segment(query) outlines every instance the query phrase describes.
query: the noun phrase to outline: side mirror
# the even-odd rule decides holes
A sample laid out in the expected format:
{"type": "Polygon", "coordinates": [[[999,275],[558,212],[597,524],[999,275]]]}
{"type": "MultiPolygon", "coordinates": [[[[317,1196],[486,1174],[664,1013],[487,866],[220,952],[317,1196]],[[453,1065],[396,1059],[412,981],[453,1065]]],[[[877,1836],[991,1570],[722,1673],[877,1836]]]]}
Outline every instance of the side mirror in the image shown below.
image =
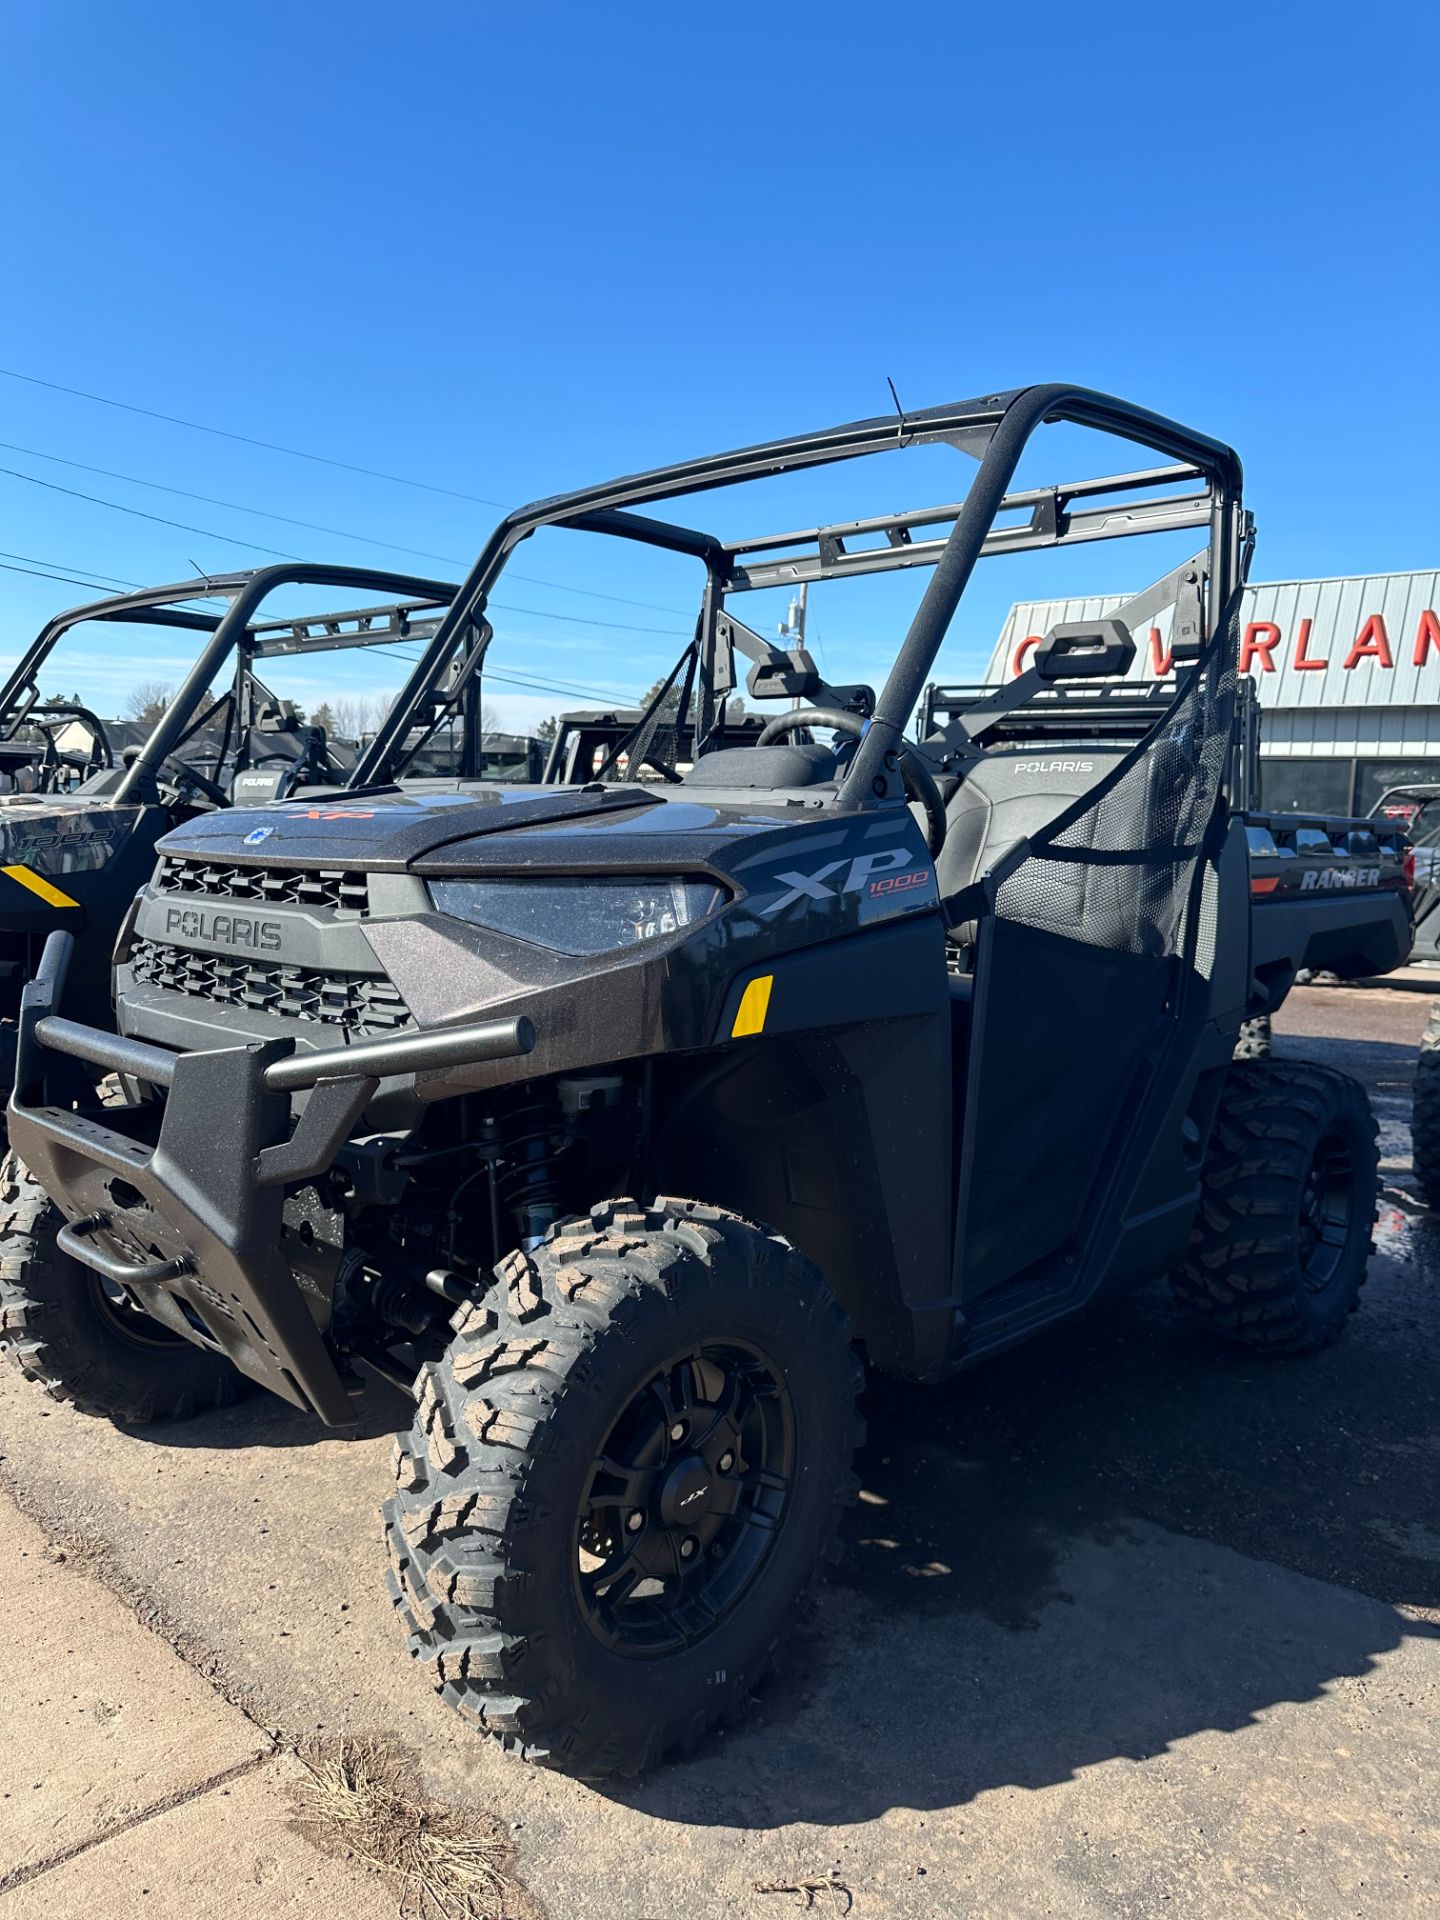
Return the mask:
{"type": "Polygon", "coordinates": [[[1122,676],[1128,671],[1136,656],[1135,642],[1123,621],[1112,617],[1091,622],[1065,623],[1054,626],[1033,652],[1032,665],[1042,679],[1053,682],[1074,679],[1122,676]]]}
{"type": "Polygon", "coordinates": [[[754,700],[784,698],[794,701],[815,699],[822,689],[822,678],[812,658],[804,648],[800,647],[793,650],[775,650],[775,656],[757,661],[751,668],[747,678],[747,691],[754,700]]]}

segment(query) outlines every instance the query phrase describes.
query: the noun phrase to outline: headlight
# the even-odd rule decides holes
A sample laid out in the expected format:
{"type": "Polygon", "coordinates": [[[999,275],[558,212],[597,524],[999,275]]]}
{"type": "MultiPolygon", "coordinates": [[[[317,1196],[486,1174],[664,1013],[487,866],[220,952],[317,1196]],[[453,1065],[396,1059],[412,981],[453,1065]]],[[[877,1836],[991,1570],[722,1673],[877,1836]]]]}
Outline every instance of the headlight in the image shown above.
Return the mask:
{"type": "Polygon", "coordinates": [[[536,876],[532,878],[444,879],[430,882],[431,901],[444,914],[563,953],[585,955],[605,953],[676,932],[705,918],[722,898],[721,889],[708,882],[645,876],[619,877],[536,876]]]}

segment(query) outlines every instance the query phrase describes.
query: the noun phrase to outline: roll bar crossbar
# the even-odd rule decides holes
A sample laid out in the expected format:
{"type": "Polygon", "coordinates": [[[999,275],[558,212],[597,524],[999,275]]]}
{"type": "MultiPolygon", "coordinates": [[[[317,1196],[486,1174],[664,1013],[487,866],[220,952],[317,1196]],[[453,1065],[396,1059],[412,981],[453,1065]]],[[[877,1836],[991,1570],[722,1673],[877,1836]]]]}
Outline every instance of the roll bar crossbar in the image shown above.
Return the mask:
{"type": "Polygon", "coordinates": [[[924,564],[934,571],[889,673],[836,804],[847,811],[900,798],[899,746],[974,566],[982,555],[1176,528],[1209,527],[1210,624],[1243,576],[1247,548],[1240,460],[1226,444],[1128,402],[1081,387],[1047,383],[899,416],[884,416],[664,467],[534,502],[504,518],[490,537],[393,710],[350,776],[351,786],[369,786],[389,779],[408,734],[440,701],[448,665],[464,633],[481,620],[490,593],[515,546],[545,525],[609,533],[698,557],[709,571],[700,627],[714,627],[726,593],[924,564]],[[979,469],[966,500],[940,508],[737,543],[636,512],[634,508],[839,461],[924,444],[949,444],[978,459],[979,469]],[[1009,493],[1021,453],[1040,424],[1066,422],[1117,436],[1162,456],[1171,465],[1063,486],[1009,493]],[[1103,500],[1194,480],[1200,490],[1143,500],[1103,500]],[[1002,512],[1029,508],[1027,524],[996,526],[1002,512]],[[943,536],[915,541],[915,530],[948,526],[943,536]],[[846,546],[863,535],[883,536],[883,546],[846,546]]]}

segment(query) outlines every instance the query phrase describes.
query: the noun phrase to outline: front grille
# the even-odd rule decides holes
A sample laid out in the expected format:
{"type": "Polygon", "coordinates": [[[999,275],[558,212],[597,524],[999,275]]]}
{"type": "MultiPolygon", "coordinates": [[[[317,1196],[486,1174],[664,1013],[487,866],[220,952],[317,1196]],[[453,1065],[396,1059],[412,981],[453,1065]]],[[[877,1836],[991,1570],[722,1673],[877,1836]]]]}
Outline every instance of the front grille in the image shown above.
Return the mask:
{"type": "Polygon", "coordinates": [[[326,973],[234,956],[210,955],[142,939],[134,941],[129,957],[136,979],[190,997],[290,1018],[313,1021],[359,1035],[386,1034],[411,1024],[411,1015],[396,986],[384,977],[345,973],[326,973]]]}
{"type": "Polygon", "coordinates": [[[368,889],[366,873],[358,870],[249,866],[168,855],[162,858],[156,884],[159,891],[209,895],[264,904],[328,908],[363,915],[368,911],[368,889]]]}

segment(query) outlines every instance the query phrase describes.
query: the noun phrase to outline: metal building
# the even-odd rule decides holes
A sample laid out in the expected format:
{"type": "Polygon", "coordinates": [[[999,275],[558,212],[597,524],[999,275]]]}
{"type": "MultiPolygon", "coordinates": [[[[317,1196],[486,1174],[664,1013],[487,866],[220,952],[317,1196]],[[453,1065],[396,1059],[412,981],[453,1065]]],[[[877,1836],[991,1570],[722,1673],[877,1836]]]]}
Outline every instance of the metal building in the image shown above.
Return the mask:
{"type": "MultiPolygon", "coordinates": [[[[1440,781],[1440,570],[1255,584],[1246,589],[1240,664],[1255,680],[1262,711],[1262,803],[1267,809],[1367,814],[1387,787],[1408,781],[1440,781]]],[[[1097,618],[1117,609],[1126,596],[1120,595],[1016,603],[1006,621],[987,672],[991,683],[1013,676],[1032,646],[1056,623],[1097,618]]],[[[1168,609],[1155,626],[1138,633],[1134,678],[1151,678],[1168,670],[1168,609]]]]}

